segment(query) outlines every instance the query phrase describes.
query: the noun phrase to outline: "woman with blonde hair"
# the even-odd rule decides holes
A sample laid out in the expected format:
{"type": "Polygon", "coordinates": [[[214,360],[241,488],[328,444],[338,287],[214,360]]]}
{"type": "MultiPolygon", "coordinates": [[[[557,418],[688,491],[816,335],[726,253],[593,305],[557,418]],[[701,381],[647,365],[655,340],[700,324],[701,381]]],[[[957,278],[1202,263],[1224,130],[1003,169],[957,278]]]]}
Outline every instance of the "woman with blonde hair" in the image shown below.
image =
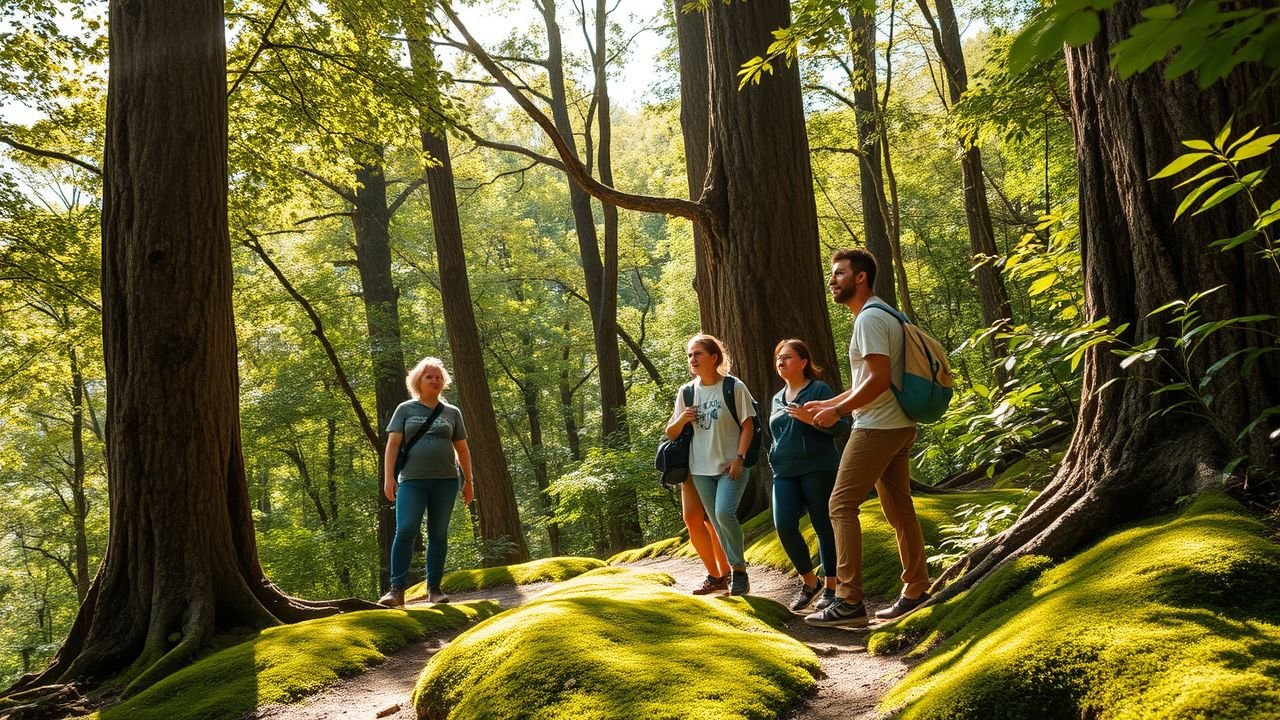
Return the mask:
{"type": "Polygon", "coordinates": [[[731,595],[744,595],[750,590],[744,555],[744,535],[736,512],[749,480],[750,468],[744,465],[753,437],[754,410],[752,397],[744,383],[729,374],[730,362],[722,342],[710,335],[698,333],[687,342],[686,349],[690,372],[695,379],[681,388],[665,433],[674,441],[688,425],[694,426],[689,455],[690,479],[682,489],[685,520],[690,530],[690,538],[708,570],[708,577],[694,593],[701,594],[728,588],[731,595]],[[715,531],[703,539],[700,518],[709,516],[715,531]],[[694,486],[700,505],[690,518],[691,503],[690,484],[694,486]],[[718,537],[720,547],[707,547],[718,537]]]}
{"type": "Polygon", "coordinates": [[[460,409],[446,401],[440,393],[450,385],[450,375],[439,358],[426,357],[406,375],[406,387],[413,398],[397,406],[387,427],[388,435],[384,459],[384,495],[396,505],[396,528],[390,556],[391,587],[378,603],[394,607],[403,605],[409,567],[417,532],[426,516],[426,580],[430,603],[449,602],[440,586],[447,553],[448,530],[456,496],[461,489],[464,505],[473,501],[472,467],[465,425],[460,409]],[[403,447],[403,466],[397,467],[403,447]]]}

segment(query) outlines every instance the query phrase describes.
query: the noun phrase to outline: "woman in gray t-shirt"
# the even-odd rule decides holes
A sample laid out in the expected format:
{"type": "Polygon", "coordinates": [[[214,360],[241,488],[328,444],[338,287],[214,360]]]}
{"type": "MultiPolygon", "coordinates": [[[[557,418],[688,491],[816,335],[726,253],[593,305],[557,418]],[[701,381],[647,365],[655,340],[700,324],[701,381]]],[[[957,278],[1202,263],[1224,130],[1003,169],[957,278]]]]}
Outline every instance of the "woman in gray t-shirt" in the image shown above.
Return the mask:
{"type": "Polygon", "coordinates": [[[462,412],[440,395],[451,381],[440,359],[428,356],[406,375],[406,386],[413,398],[397,406],[386,429],[389,433],[385,452],[384,491],[387,498],[396,503],[396,529],[390,556],[390,589],[379,601],[382,605],[403,606],[409,566],[417,531],[426,515],[426,579],[430,603],[448,602],[440,586],[446,557],[449,524],[459,487],[459,467],[462,475],[461,493],[465,505],[473,500],[472,464],[462,412]],[[398,477],[395,470],[402,446],[409,449],[398,477]]]}

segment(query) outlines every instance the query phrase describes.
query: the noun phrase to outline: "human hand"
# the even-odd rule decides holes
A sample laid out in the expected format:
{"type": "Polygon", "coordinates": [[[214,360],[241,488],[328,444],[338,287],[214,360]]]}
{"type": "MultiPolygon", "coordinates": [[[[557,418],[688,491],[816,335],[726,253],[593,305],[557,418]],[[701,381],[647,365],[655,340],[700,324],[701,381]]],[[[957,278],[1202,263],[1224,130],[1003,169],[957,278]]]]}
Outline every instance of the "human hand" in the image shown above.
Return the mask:
{"type": "Polygon", "coordinates": [[[384,496],[391,502],[395,502],[397,492],[397,484],[394,478],[391,478],[384,481],[384,496]]]}
{"type": "Polygon", "coordinates": [[[811,424],[816,427],[825,428],[833,425],[839,420],[839,412],[835,408],[829,407],[824,407],[812,415],[812,420],[811,424]]]}
{"type": "Polygon", "coordinates": [[[723,469],[729,476],[732,481],[738,481],[742,474],[744,464],[741,458],[736,458],[723,469]]]}
{"type": "Polygon", "coordinates": [[[814,412],[800,405],[788,405],[785,409],[788,415],[806,424],[814,425],[814,412]]]}
{"type": "Polygon", "coordinates": [[[681,424],[685,424],[695,422],[697,418],[697,412],[695,408],[690,407],[686,407],[680,417],[681,424]]]}
{"type": "Polygon", "coordinates": [[[464,505],[470,505],[474,498],[474,490],[472,480],[465,479],[461,489],[464,505]]]}

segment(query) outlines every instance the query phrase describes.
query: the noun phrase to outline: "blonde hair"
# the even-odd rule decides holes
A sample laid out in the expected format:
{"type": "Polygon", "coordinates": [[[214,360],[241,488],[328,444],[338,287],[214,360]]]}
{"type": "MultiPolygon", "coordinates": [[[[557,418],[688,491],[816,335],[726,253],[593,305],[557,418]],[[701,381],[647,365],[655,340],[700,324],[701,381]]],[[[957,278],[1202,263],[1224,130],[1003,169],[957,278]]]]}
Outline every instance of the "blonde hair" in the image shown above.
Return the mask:
{"type": "Polygon", "coordinates": [[[732,362],[723,343],[717,338],[709,334],[700,333],[690,338],[685,347],[696,345],[709,354],[717,356],[716,371],[722,375],[728,375],[731,369],[732,362]]]}
{"type": "Polygon", "coordinates": [[[420,399],[420,383],[423,375],[428,367],[433,367],[439,369],[443,378],[445,390],[451,385],[451,376],[440,358],[434,357],[425,357],[406,375],[405,382],[409,394],[416,400],[420,399]]]}

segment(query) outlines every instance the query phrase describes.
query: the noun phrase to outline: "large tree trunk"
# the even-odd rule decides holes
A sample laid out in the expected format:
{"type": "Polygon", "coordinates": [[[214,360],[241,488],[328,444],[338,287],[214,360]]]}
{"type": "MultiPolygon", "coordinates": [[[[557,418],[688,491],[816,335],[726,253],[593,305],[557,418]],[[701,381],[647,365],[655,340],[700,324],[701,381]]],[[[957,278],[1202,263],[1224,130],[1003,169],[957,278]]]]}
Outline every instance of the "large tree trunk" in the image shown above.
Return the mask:
{"type": "Polygon", "coordinates": [[[74,534],[73,542],[74,552],[75,581],[78,600],[83,601],[87,595],[90,586],[88,545],[86,524],[89,508],[85,490],[86,462],[83,439],[84,431],[84,381],[76,348],[70,345],[67,352],[71,370],[72,430],[71,505],[74,534]]]}
{"type": "MultiPolygon", "coordinates": [[[[1169,301],[1225,284],[1199,306],[1206,321],[1274,311],[1280,304],[1280,277],[1247,246],[1224,254],[1208,246],[1211,241],[1240,233],[1255,220],[1245,202],[1236,198],[1201,216],[1171,220],[1185,190],[1173,191],[1172,183],[1147,180],[1182,151],[1181,139],[1212,138],[1229,117],[1247,105],[1251,90],[1264,81],[1261,73],[1247,66],[1205,91],[1198,90],[1190,76],[1166,83],[1158,67],[1123,81],[1110,69],[1107,48],[1124,38],[1149,2],[1122,2],[1103,15],[1102,31],[1089,45],[1066,51],[1079,178],[1081,246],[1085,270],[1086,309],[1090,320],[1109,317],[1112,326],[1131,323],[1122,340],[1133,345],[1152,337],[1173,335],[1167,315],[1147,316],[1169,301]]],[[[1151,416],[1185,397],[1176,391],[1152,395],[1152,390],[1175,380],[1161,363],[1136,363],[1124,372],[1108,347],[1096,346],[1085,356],[1077,430],[1056,477],[1010,530],[976,551],[950,575],[965,574],[945,589],[942,598],[956,594],[1014,557],[1031,553],[1063,557],[1122,521],[1173,507],[1175,500],[1214,482],[1237,451],[1204,420],[1177,413],[1151,416]]],[[[1280,403],[1280,361],[1270,354],[1250,374],[1226,373],[1239,383],[1227,390],[1222,376],[1205,390],[1216,395],[1212,408],[1234,433],[1266,408],[1280,403]]],[[[1190,366],[1197,377],[1212,363],[1241,348],[1269,341],[1254,334],[1224,332],[1213,335],[1190,366]]],[[[1243,441],[1253,460],[1273,474],[1278,464],[1264,425],[1243,441]]],[[[1265,95],[1257,112],[1237,120],[1236,126],[1273,128],[1280,117],[1280,96],[1265,95]]],[[[1261,193],[1270,199],[1280,193],[1280,183],[1273,176],[1261,193]]]]}
{"type": "Polygon", "coordinates": [[[338,608],[316,609],[291,601],[265,579],[258,562],[239,436],[236,348],[231,295],[232,273],[226,198],[226,89],[223,3],[213,0],[141,3],[116,0],[110,3],[110,54],[103,212],[103,326],[108,394],[107,451],[111,528],[105,557],[63,646],[43,673],[23,678],[16,687],[29,687],[68,679],[105,678],[131,667],[126,695],[141,690],[186,663],[219,627],[262,627],[338,608]]]}
{"type": "MultiPolygon", "coordinates": [[[[602,257],[590,196],[566,177],[592,321],[601,401],[601,438],[603,446],[624,449],[630,446],[626,417],[626,400],[617,335],[617,234],[618,214],[616,206],[604,204],[605,245],[602,257]]],[[[576,141],[569,111],[565,82],[561,33],[556,16],[556,0],[541,0],[548,44],[547,66],[552,115],[557,130],[570,150],[576,153],[576,141]]],[[[603,11],[597,10],[596,54],[592,58],[595,75],[595,90],[600,127],[599,146],[599,173],[602,182],[612,186],[610,113],[604,64],[603,11]]],[[[610,492],[610,511],[608,521],[611,549],[617,551],[639,545],[642,539],[635,493],[628,487],[610,492]]]]}
{"type": "MultiPolygon", "coordinates": [[[[834,386],[839,387],[839,365],[830,328],[827,295],[823,280],[826,264],[820,253],[816,209],[798,66],[778,67],[774,77],[739,91],[737,73],[743,63],[767,45],[773,30],[791,24],[787,0],[754,0],[748,3],[710,3],[705,14],[708,54],[710,162],[705,200],[724,232],[705,236],[716,306],[723,312],[717,323],[735,363],[734,374],[743,379],[764,408],[779,383],[773,370],[772,351],[778,341],[791,336],[805,339],[834,386]]],[[[769,508],[769,472],[764,456],[754,471],[740,513],[747,517],[769,508]]]]}
{"type": "MultiPolygon", "coordinates": [[[[1012,316],[1009,300],[999,271],[992,261],[998,254],[983,175],[981,150],[971,144],[964,151],[961,157],[966,219],[972,252],[975,258],[987,260],[976,264],[975,274],[983,320],[988,327],[1009,322],[1012,316]]],[[[935,0],[937,20],[932,26],[934,41],[946,77],[950,103],[956,103],[967,88],[967,73],[957,17],[951,0],[935,0]]],[[[999,361],[1007,352],[1007,343],[994,333],[988,339],[993,358],[999,361]]],[[[1003,364],[996,364],[997,381],[1002,384],[1008,379],[1003,364]]],[[[923,12],[928,16],[927,0],[917,0],[923,12]]]]}
{"type": "MultiPolygon", "coordinates": [[[[387,439],[386,428],[395,409],[405,398],[404,379],[406,370],[402,347],[398,302],[399,292],[394,283],[391,268],[390,236],[386,178],[380,163],[364,163],[357,168],[353,210],[355,245],[374,379],[377,433],[380,447],[385,447],[387,439]]],[[[394,509],[382,492],[384,453],[376,453],[378,473],[376,487],[378,502],[377,525],[380,587],[385,589],[390,583],[390,550],[395,528],[394,509]]]]}
{"type": "MultiPolygon", "coordinates": [[[[502,565],[527,561],[529,557],[513,486],[499,434],[471,297],[454,181],[447,140],[443,132],[431,127],[424,118],[420,135],[423,150],[438,164],[426,170],[440,281],[440,288],[460,404],[466,413],[466,421],[474,468],[476,509],[481,537],[500,553],[485,552],[485,564],[502,565]]],[[[420,2],[403,20],[408,37],[411,62],[417,81],[434,96],[437,67],[426,26],[426,5],[420,2]]]]}

